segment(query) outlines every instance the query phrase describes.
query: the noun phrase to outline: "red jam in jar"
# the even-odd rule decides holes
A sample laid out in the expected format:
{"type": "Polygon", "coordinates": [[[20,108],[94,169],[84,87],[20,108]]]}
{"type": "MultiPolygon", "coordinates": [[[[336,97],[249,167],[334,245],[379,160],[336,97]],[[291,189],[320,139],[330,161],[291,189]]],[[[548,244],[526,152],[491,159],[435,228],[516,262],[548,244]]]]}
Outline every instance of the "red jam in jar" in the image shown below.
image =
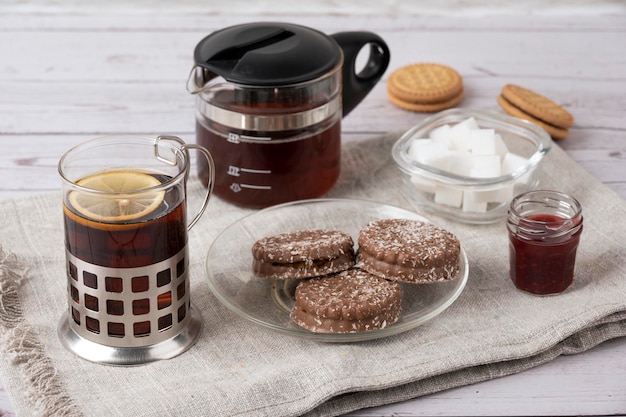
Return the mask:
{"type": "Polygon", "coordinates": [[[509,208],[507,224],[510,244],[510,277],[516,287],[520,290],[538,295],[559,294],[573,283],[576,253],[583,227],[582,210],[580,204],[572,197],[559,192],[539,190],[522,194],[513,199],[509,208]]]}

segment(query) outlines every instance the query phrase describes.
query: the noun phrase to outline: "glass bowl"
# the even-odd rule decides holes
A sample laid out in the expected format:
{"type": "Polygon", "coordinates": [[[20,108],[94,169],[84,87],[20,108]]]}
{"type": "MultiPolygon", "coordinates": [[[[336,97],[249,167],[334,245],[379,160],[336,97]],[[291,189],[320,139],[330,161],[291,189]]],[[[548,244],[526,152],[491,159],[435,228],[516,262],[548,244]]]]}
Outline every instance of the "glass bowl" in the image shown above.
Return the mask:
{"type": "Polygon", "coordinates": [[[465,223],[484,224],[496,222],[506,217],[509,204],[513,197],[523,192],[536,189],[541,179],[542,164],[553,143],[550,136],[541,128],[526,121],[490,111],[463,109],[452,109],[435,114],[403,134],[392,147],[392,157],[402,173],[404,186],[411,198],[425,209],[438,215],[465,223]],[[439,149],[441,154],[433,156],[444,162],[440,164],[425,163],[419,152],[419,147],[412,145],[414,140],[430,138],[431,132],[438,130],[433,136],[433,140],[438,140],[445,136],[442,132],[448,129],[443,125],[454,126],[473,118],[478,128],[488,130],[492,129],[504,145],[499,156],[503,169],[507,158],[507,170],[501,172],[496,176],[478,176],[462,175],[452,170],[460,171],[458,164],[465,164],[467,159],[456,160],[453,158],[465,158],[466,153],[448,153],[434,146],[429,152],[433,154],[439,149]],[[455,166],[441,168],[445,164],[455,166]]]}

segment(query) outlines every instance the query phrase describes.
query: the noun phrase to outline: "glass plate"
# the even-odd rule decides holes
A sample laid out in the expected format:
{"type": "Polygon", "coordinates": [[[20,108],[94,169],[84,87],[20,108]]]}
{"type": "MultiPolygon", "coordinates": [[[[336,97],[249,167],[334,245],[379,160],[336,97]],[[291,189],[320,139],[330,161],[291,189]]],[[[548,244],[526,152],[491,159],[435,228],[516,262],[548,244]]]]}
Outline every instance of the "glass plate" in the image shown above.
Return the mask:
{"type": "Polygon", "coordinates": [[[390,336],[415,328],[441,313],[457,299],[467,283],[469,267],[465,251],[461,248],[459,278],[453,281],[429,284],[411,284],[401,283],[403,291],[402,315],[397,322],[383,329],[365,332],[336,334],[313,333],[298,326],[290,320],[290,312],[294,302],[293,296],[298,280],[275,281],[255,277],[252,272],[252,260],[251,247],[255,241],[265,236],[296,230],[323,228],[341,230],[351,234],[356,244],[358,231],[370,221],[386,218],[402,218],[429,221],[423,217],[405,209],[370,201],[345,199],[315,199],[289,203],[271,207],[251,214],[228,227],[219,235],[209,249],[206,262],[209,287],[217,298],[227,307],[240,316],[254,323],[284,334],[324,342],[351,342],[375,339],[390,336]]]}

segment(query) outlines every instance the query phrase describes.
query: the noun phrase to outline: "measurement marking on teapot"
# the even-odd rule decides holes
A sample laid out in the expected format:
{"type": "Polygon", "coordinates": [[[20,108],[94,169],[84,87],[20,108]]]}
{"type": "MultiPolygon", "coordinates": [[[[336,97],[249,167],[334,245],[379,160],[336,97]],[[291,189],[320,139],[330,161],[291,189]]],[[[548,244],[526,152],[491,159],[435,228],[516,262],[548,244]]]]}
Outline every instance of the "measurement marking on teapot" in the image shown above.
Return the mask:
{"type": "MultiPolygon", "coordinates": [[[[271,174],[273,171],[266,169],[257,169],[245,168],[229,165],[228,167],[227,174],[231,176],[238,177],[243,173],[254,174],[271,174]]],[[[259,185],[240,183],[231,183],[229,188],[235,193],[240,193],[243,189],[266,190],[270,190],[273,188],[268,185],[259,185]]]]}
{"type": "Polygon", "coordinates": [[[255,141],[268,142],[272,140],[272,138],[270,137],[254,136],[246,135],[242,135],[235,133],[230,132],[232,133],[228,133],[227,137],[227,141],[231,143],[238,144],[243,140],[246,141],[255,141]]]}
{"type": "Polygon", "coordinates": [[[240,168],[241,173],[242,172],[260,174],[270,174],[273,172],[270,170],[250,169],[244,168],[240,168]]]}
{"type": "Polygon", "coordinates": [[[272,139],[271,137],[253,136],[243,135],[239,135],[239,138],[244,140],[261,141],[271,141],[272,139]]]}
{"type": "Polygon", "coordinates": [[[270,170],[257,169],[243,168],[239,167],[230,165],[227,170],[227,174],[231,176],[240,176],[241,173],[262,174],[270,174],[273,172],[270,170]]]}
{"type": "Polygon", "coordinates": [[[269,186],[254,185],[248,184],[240,184],[241,188],[245,188],[263,190],[269,190],[273,187],[269,186]]]}
{"type": "Polygon", "coordinates": [[[234,192],[236,193],[240,192],[244,189],[266,190],[270,190],[273,188],[270,186],[254,185],[250,184],[246,184],[232,183],[229,188],[234,192]]]}

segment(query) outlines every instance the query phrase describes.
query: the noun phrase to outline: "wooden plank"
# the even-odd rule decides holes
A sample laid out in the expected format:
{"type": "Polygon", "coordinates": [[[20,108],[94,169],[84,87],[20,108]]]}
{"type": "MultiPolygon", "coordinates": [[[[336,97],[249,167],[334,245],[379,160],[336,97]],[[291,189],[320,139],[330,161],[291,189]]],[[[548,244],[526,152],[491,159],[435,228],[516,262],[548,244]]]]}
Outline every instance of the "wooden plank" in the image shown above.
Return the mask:
{"type": "Polygon", "coordinates": [[[307,20],[316,28],[341,27],[351,24],[372,30],[379,30],[385,27],[394,27],[401,31],[409,31],[424,28],[437,28],[460,27],[470,31],[482,18],[492,27],[523,31],[536,30],[549,30],[555,27],[570,27],[572,20],[578,18],[583,26],[603,30],[624,30],[622,18],[626,12],[624,3],[607,0],[552,1],[530,0],[511,2],[469,2],[462,0],[430,0],[415,2],[382,2],[375,0],[346,0],[339,2],[331,0],[319,0],[302,4],[286,0],[250,3],[246,0],[239,0],[226,2],[193,0],[172,2],[167,0],[137,2],[107,1],[99,2],[39,0],[30,4],[26,2],[11,0],[0,5],[0,28],[7,29],[48,31],[66,27],[76,30],[86,29],[131,30],[140,29],[169,30],[173,28],[206,30],[210,27],[218,28],[243,21],[268,20],[294,21],[307,20]],[[186,19],[186,26],[177,26],[175,21],[182,16],[186,19]]]}
{"type": "MultiPolygon", "coordinates": [[[[494,30],[487,26],[472,30],[452,27],[441,30],[414,28],[401,30],[396,27],[381,29],[377,31],[389,44],[393,52],[391,67],[414,61],[440,61],[454,66],[465,76],[495,76],[544,78],[556,81],[602,79],[606,81],[624,80],[623,65],[613,58],[623,52],[621,44],[625,31],[583,30],[575,26],[547,32],[540,30],[526,33],[521,37],[518,32],[502,28],[494,30]],[[550,42],[545,42],[546,35],[550,35],[550,42]]],[[[0,78],[13,81],[43,79],[48,81],[69,80],[73,82],[119,80],[142,82],[153,80],[185,80],[191,66],[193,49],[198,41],[213,30],[222,26],[217,25],[194,30],[186,29],[186,20],[181,17],[171,29],[160,31],[145,29],[140,31],[82,30],[79,37],[74,29],[47,32],[31,31],[11,33],[12,41],[0,43],[0,52],[7,56],[19,55],[21,60],[4,60],[0,70],[0,78]],[[90,59],[66,60],[71,55],[90,59]]],[[[326,32],[330,33],[340,30],[358,30],[363,27],[348,20],[345,25],[331,25],[326,32]]],[[[315,21],[299,18],[300,23],[311,24],[315,21]]],[[[482,20],[483,25],[490,22],[482,20]]]]}

